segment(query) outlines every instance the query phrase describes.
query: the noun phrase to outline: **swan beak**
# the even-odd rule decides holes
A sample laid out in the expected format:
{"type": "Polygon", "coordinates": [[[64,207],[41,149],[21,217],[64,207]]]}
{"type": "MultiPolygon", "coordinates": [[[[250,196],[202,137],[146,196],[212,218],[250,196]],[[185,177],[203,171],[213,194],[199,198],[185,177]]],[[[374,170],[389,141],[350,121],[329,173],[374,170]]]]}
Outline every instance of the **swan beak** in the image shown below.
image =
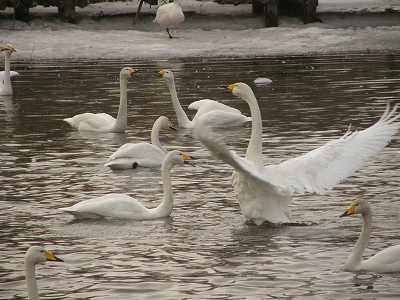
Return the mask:
{"type": "Polygon", "coordinates": [[[160,77],[163,77],[166,72],[166,70],[165,69],[161,69],[159,72],[160,77]]]}
{"type": "Polygon", "coordinates": [[[189,155],[185,153],[181,153],[181,157],[184,162],[184,164],[189,164],[194,165],[193,161],[192,160],[193,158],[189,155]]]}
{"type": "Polygon", "coordinates": [[[352,205],[348,208],[347,208],[345,212],[341,215],[339,216],[342,217],[349,216],[354,214],[355,212],[355,205],[352,205]]]}
{"type": "Polygon", "coordinates": [[[7,46],[0,47],[0,52],[7,51],[9,51],[11,53],[16,52],[16,50],[13,46],[9,45],[5,45],[7,46]]]}
{"type": "Polygon", "coordinates": [[[176,131],[177,131],[177,128],[173,126],[169,126],[169,129],[176,131]]]}
{"type": "Polygon", "coordinates": [[[54,253],[48,250],[45,250],[44,253],[45,256],[48,261],[55,261],[62,262],[65,261],[60,258],[54,255],[54,253]]]}
{"type": "Polygon", "coordinates": [[[233,92],[236,86],[234,85],[236,84],[232,84],[228,85],[228,90],[231,92],[233,92]]]}
{"type": "Polygon", "coordinates": [[[137,71],[136,69],[130,69],[128,72],[129,76],[131,77],[138,72],[137,71]]]}

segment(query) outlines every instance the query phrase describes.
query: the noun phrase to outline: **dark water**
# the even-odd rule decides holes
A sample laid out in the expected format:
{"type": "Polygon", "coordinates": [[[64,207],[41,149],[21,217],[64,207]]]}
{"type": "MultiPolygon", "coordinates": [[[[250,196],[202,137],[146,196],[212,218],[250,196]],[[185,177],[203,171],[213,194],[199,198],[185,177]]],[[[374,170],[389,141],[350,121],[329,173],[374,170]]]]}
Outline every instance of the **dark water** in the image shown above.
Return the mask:
{"type": "MultiPolygon", "coordinates": [[[[48,264],[39,267],[37,275],[42,297],[46,299],[400,299],[400,275],[351,274],[340,269],[350,252],[359,233],[361,223],[358,218],[338,218],[355,193],[364,190],[374,209],[374,229],[366,257],[390,245],[400,244],[400,144],[396,140],[380,155],[351,178],[326,195],[308,195],[296,197],[291,207],[293,222],[309,222],[311,226],[290,226],[274,228],[245,225],[230,184],[231,168],[212,158],[191,135],[190,129],[162,133],[161,141],[171,149],[183,149],[197,157],[197,167],[180,166],[173,170],[173,179],[176,205],[170,219],[149,222],[117,221],[71,222],[72,218],[59,212],[58,208],[111,192],[122,192],[138,198],[149,207],[155,207],[161,197],[159,170],[113,172],[102,165],[107,157],[123,143],[148,140],[153,121],[161,114],[174,118],[167,88],[157,75],[159,68],[166,67],[174,69],[180,99],[185,108],[192,101],[205,97],[220,100],[249,114],[247,104],[225,91],[227,84],[239,81],[250,83],[258,76],[270,77],[274,83],[268,87],[253,87],[263,111],[265,163],[276,162],[301,154],[343,134],[350,123],[361,130],[376,121],[383,111],[387,100],[398,101],[400,94],[400,55],[392,54],[242,59],[213,59],[146,62],[142,61],[73,61],[15,62],[12,67],[23,75],[14,82],[15,96],[0,99],[0,181],[0,299],[18,299],[26,297],[22,257],[30,244],[41,244],[56,251],[66,262],[62,264],[48,264]],[[92,134],[75,132],[61,118],[84,112],[106,112],[116,115],[118,105],[119,85],[116,79],[120,68],[127,64],[140,70],[138,76],[129,82],[129,127],[126,134],[92,134]]],[[[250,132],[249,127],[223,132],[223,140],[239,153],[244,153],[250,132]]]]}

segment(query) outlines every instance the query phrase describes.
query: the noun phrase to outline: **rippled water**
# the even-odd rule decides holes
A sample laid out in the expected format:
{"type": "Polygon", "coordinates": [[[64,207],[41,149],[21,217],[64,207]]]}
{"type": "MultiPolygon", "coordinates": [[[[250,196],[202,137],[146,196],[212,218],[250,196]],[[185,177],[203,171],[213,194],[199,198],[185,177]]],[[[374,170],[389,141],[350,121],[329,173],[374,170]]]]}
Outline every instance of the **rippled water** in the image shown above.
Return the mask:
{"type": "MultiPolygon", "coordinates": [[[[374,209],[374,230],[366,256],[390,245],[400,243],[400,149],[399,141],[395,141],[377,158],[351,178],[326,195],[309,195],[296,197],[292,206],[292,221],[310,226],[260,227],[244,224],[230,182],[231,168],[212,158],[191,135],[190,129],[162,133],[161,141],[171,149],[184,149],[197,157],[197,166],[177,166],[172,173],[176,204],[170,219],[144,222],[106,220],[74,223],[71,218],[57,209],[108,192],[123,192],[140,199],[149,207],[156,206],[161,196],[160,174],[158,170],[114,172],[102,166],[107,157],[123,143],[148,140],[153,121],[161,114],[174,118],[167,88],[156,74],[162,66],[174,69],[180,99],[185,108],[192,101],[201,98],[214,98],[239,108],[249,115],[247,104],[225,91],[227,84],[239,81],[250,83],[257,77],[269,77],[274,83],[267,87],[254,87],[262,112],[264,127],[264,146],[265,162],[277,162],[300,154],[344,133],[350,123],[356,128],[362,129],[376,121],[384,109],[386,100],[398,101],[400,94],[400,54],[353,55],[261,58],[253,59],[192,59],[172,61],[73,61],[14,62],[13,67],[22,74],[14,83],[16,95],[0,98],[0,181],[0,300],[26,298],[22,257],[30,244],[44,244],[65,259],[65,263],[40,265],[37,275],[42,297],[46,299],[400,299],[400,275],[351,274],[340,270],[359,233],[361,221],[357,218],[338,219],[354,193],[364,190],[374,209]],[[129,82],[129,128],[126,134],[99,134],[77,133],[61,119],[82,112],[117,112],[119,85],[116,79],[120,68],[126,64],[141,70],[138,76],[129,82]]],[[[239,153],[244,153],[250,129],[242,128],[223,132],[223,140],[239,153]]]]}

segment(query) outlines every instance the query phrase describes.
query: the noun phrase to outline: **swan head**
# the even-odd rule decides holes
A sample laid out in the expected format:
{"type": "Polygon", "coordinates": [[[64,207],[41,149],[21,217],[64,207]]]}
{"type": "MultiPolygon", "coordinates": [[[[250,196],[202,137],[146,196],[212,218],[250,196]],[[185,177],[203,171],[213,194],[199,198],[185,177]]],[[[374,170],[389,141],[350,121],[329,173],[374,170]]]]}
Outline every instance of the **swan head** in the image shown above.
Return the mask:
{"type": "Polygon", "coordinates": [[[29,264],[34,265],[48,261],[62,262],[63,260],[56,256],[54,254],[52,251],[44,249],[43,247],[37,246],[31,246],[28,250],[25,255],[25,263],[29,264]]]}
{"type": "Polygon", "coordinates": [[[362,214],[362,215],[367,214],[370,212],[370,206],[367,200],[366,199],[362,199],[361,196],[357,196],[352,202],[351,204],[340,217],[351,216],[351,215],[362,214]]]}
{"type": "Polygon", "coordinates": [[[16,52],[15,46],[14,48],[13,46],[9,44],[5,44],[7,45],[0,46],[0,52],[4,52],[5,54],[9,56],[14,52],[16,52]]]}
{"type": "Polygon", "coordinates": [[[133,77],[137,72],[137,70],[130,67],[125,67],[121,69],[120,74],[121,77],[128,78],[133,77]]]}
{"type": "Polygon", "coordinates": [[[169,167],[171,167],[175,165],[189,164],[191,163],[193,158],[189,155],[188,154],[178,150],[174,150],[169,152],[168,153],[164,160],[163,164],[168,164],[169,167]]]}
{"type": "Polygon", "coordinates": [[[172,71],[167,69],[161,69],[159,72],[160,77],[168,81],[172,81],[174,79],[174,75],[172,71]]]}
{"type": "Polygon", "coordinates": [[[160,129],[171,129],[176,131],[177,130],[174,126],[172,122],[165,116],[160,116],[156,121],[160,129]]]}
{"type": "Polygon", "coordinates": [[[228,89],[232,94],[241,98],[246,98],[246,96],[253,93],[251,88],[246,84],[241,82],[239,82],[237,83],[229,84],[228,89]]]}

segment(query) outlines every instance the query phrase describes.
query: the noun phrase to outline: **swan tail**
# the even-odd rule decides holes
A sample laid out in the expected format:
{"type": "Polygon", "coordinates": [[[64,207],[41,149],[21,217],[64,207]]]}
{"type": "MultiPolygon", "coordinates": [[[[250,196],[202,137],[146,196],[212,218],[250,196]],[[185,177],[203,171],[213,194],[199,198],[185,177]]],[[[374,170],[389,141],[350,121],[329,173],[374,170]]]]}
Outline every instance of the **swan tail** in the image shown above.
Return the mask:
{"type": "Polygon", "coordinates": [[[59,208],[59,210],[60,210],[67,213],[71,215],[77,219],[97,219],[102,217],[96,214],[85,212],[77,211],[73,209],[71,208],[73,207],[66,207],[64,208],[59,208]]]}

